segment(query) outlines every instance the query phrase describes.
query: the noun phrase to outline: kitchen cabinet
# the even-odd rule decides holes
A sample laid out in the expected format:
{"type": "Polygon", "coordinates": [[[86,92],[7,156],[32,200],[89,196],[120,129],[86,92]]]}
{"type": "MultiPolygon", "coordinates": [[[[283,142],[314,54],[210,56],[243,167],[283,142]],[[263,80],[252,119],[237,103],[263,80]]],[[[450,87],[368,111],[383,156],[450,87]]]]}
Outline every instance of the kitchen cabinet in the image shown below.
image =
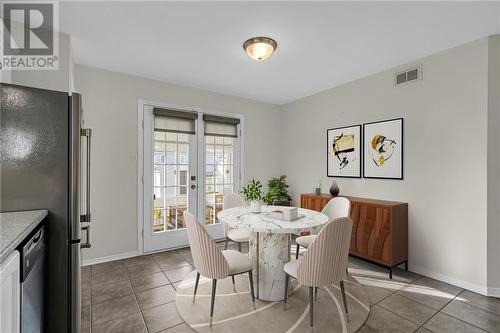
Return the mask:
{"type": "Polygon", "coordinates": [[[18,251],[13,251],[0,266],[0,316],[0,332],[19,333],[20,331],[20,256],[18,251]]]}

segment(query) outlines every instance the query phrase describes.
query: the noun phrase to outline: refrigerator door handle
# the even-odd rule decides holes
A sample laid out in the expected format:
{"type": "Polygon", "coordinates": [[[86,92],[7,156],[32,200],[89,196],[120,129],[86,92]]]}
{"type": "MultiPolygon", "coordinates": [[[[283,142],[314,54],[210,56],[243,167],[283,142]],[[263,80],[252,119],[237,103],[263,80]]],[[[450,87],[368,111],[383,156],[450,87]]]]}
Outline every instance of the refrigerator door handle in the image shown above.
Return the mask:
{"type": "Polygon", "coordinates": [[[91,246],[91,236],[90,225],[85,225],[87,226],[82,226],[81,229],[83,231],[85,231],[86,237],[86,241],[81,243],[81,248],[90,248],[91,246]]]}
{"type": "Polygon", "coordinates": [[[85,203],[86,210],[85,214],[80,216],[80,222],[91,222],[90,199],[90,174],[91,162],[90,164],[91,158],[91,143],[92,129],[81,129],[81,136],[86,138],[86,175],[85,179],[86,183],[86,205],[85,203]]]}

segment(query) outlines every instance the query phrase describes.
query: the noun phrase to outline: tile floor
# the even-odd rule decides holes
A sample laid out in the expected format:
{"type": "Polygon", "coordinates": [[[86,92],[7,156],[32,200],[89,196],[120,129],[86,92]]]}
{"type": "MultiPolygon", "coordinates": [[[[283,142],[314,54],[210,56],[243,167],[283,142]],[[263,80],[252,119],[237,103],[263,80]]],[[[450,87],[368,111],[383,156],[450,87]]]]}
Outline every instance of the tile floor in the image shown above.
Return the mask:
{"type": "MultiPolygon", "coordinates": [[[[179,250],[121,260],[82,268],[82,333],[121,332],[147,332],[152,333],[193,332],[177,313],[174,301],[176,285],[193,269],[191,251],[187,248],[179,250]]],[[[365,324],[359,332],[416,332],[420,333],[473,332],[500,332],[500,299],[485,297],[452,285],[398,269],[394,271],[393,281],[388,278],[387,270],[354,258],[349,259],[349,271],[366,288],[373,306],[365,324]]],[[[236,249],[236,245],[231,243],[230,248],[236,249]]]]}

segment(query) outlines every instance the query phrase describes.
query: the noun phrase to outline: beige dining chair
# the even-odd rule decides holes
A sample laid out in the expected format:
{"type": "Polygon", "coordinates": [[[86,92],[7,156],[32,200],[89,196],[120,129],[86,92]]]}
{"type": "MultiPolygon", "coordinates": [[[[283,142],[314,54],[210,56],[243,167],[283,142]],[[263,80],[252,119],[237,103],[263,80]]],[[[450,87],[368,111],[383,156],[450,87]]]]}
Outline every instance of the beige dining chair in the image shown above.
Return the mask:
{"type": "Polygon", "coordinates": [[[299,260],[292,261],[284,265],[285,275],[285,285],[284,306],[285,308],[288,296],[288,291],[289,277],[297,278],[298,284],[309,287],[310,323],[311,329],[313,326],[313,317],[314,295],[316,288],[322,288],[329,285],[340,283],[342,298],[346,315],[348,315],[348,310],[344,285],[343,281],[347,277],[346,272],[348,257],[349,246],[351,238],[352,226],[352,220],[348,217],[341,217],[335,219],[327,224],[319,233],[310,245],[304,256],[299,260]]]}
{"type": "Polygon", "coordinates": [[[197,271],[195,286],[193,297],[193,302],[195,301],[200,275],[212,279],[212,289],[210,315],[210,326],[212,326],[217,280],[226,278],[231,275],[234,284],[234,276],[241,274],[248,273],[252,300],[255,308],[254,288],[252,270],[252,263],[248,256],[233,250],[227,250],[221,251],[214,241],[205,229],[191,213],[184,211],[184,217],[187,227],[188,235],[194,266],[197,271]]]}
{"type": "MultiPolygon", "coordinates": [[[[351,208],[351,204],[350,200],[344,197],[334,197],[324,207],[321,212],[327,215],[330,221],[336,218],[342,217],[346,217],[350,216],[351,208]]],[[[308,248],[312,242],[317,236],[313,234],[314,235],[302,236],[296,238],[296,259],[298,259],[300,247],[308,248]]]]}
{"type": "MultiPolygon", "coordinates": [[[[223,228],[225,239],[225,248],[227,251],[228,241],[231,240],[237,243],[240,253],[242,249],[241,244],[244,243],[248,243],[250,240],[250,231],[246,230],[230,228],[224,223],[223,228]]],[[[232,193],[234,194],[228,194],[224,195],[223,200],[223,209],[227,209],[235,207],[241,207],[246,206],[244,199],[238,194],[232,193]]]]}

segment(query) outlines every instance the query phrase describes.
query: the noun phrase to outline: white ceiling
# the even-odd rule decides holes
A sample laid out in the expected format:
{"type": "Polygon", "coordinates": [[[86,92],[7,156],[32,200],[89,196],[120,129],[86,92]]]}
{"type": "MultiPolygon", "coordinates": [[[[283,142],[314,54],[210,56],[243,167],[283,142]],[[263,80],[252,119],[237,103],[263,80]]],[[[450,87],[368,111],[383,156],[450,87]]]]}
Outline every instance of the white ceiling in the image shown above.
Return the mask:
{"type": "Polygon", "coordinates": [[[394,67],[430,54],[489,35],[500,32],[500,2],[447,2],[313,2],[135,2],[60,2],[60,29],[71,35],[76,63],[137,75],[276,104],[283,104],[388,68],[394,67]],[[248,38],[261,35],[272,37],[278,42],[277,52],[265,62],[256,62],[249,59],[242,49],[242,43],[248,38]]]}

